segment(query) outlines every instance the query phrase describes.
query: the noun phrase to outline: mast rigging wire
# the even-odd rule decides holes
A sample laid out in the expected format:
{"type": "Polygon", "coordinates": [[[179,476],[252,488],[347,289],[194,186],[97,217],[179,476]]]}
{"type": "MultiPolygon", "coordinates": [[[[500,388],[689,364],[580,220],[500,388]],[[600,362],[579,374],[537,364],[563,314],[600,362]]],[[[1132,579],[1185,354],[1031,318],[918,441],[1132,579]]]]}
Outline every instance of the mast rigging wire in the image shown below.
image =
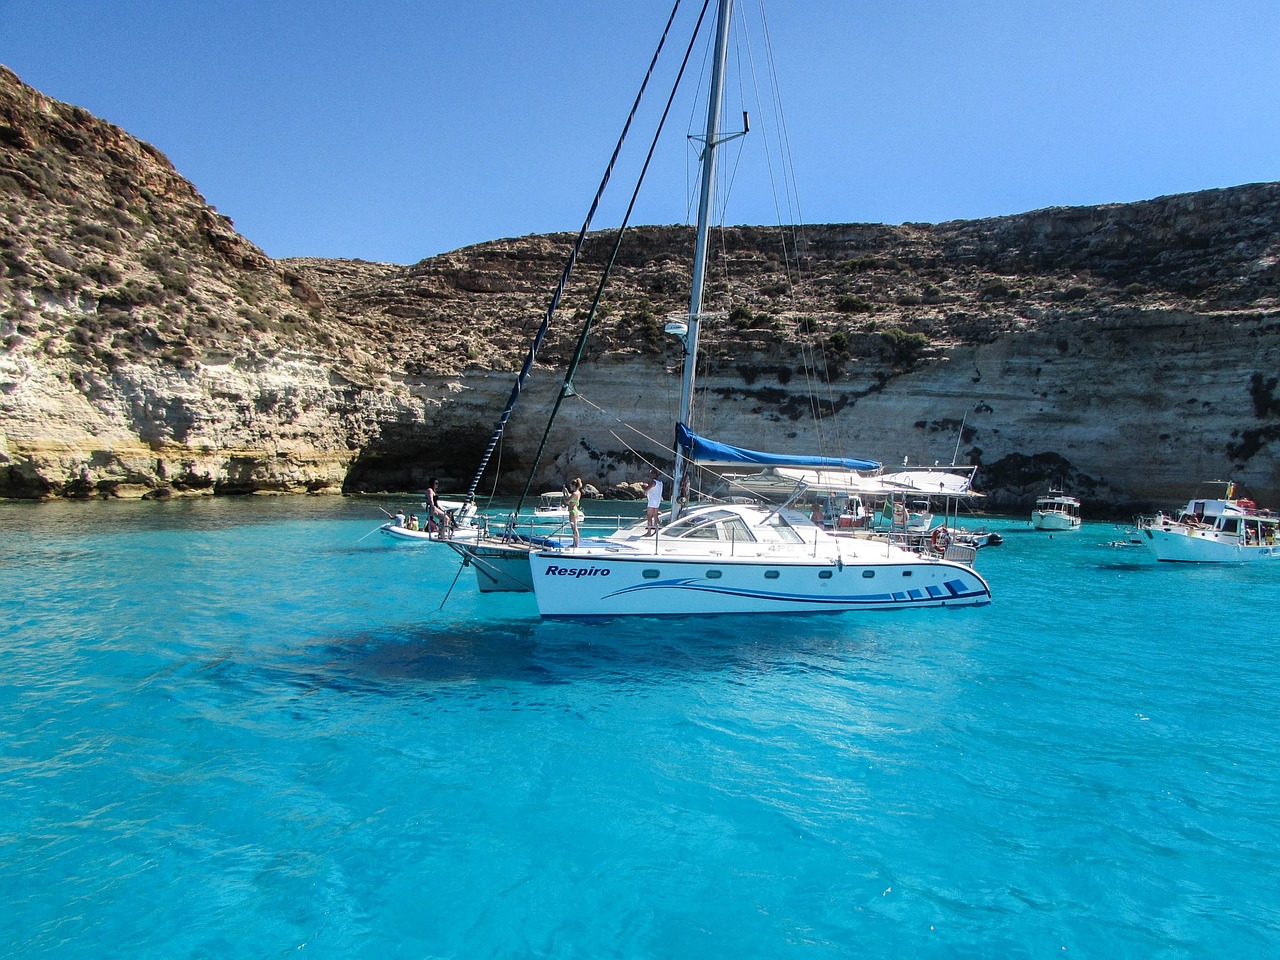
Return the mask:
{"type": "Polygon", "coordinates": [[[590,207],[534,339],[530,346],[507,403],[496,425],[466,494],[466,503],[474,502],[476,490],[495,448],[503,436],[507,423],[532,370],[539,349],[547,336],[553,316],[559,304],[621,150],[640,105],[655,67],[679,8],[681,0],[676,0],[659,42],[590,207]]]}
{"type": "Polygon", "coordinates": [[[641,188],[668,118],[711,0],[705,0],[702,8],[654,135],[621,224],[616,233],[614,245],[601,277],[589,311],[579,335],[574,354],[567,369],[561,390],[558,394],[530,468],[525,486],[514,510],[516,514],[529,495],[535,472],[547,445],[552,426],[564,399],[575,394],[572,379],[583,357],[587,340],[597,314],[601,299],[615,263],[641,188]]]}

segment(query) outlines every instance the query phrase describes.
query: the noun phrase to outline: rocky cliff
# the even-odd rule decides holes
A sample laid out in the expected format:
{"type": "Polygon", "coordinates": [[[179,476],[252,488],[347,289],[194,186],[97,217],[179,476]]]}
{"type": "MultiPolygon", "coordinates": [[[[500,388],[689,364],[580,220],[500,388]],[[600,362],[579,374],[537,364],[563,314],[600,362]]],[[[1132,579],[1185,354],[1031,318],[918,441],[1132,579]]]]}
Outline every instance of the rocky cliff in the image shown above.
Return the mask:
{"type": "MultiPolygon", "coordinates": [[[[79,108],[51,100],[0,67],[0,497],[416,489],[437,473],[453,488],[469,480],[564,265],[572,235],[497,240],[406,266],[316,259],[273,261],[239,235],[156,150],[79,108]]],[[[968,223],[725,229],[716,239],[707,308],[720,314],[704,328],[697,424],[703,431],[747,446],[927,462],[975,462],[995,505],[1016,506],[1053,481],[1096,503],[1179,499],[1205,479],[1235,477],[1260,501],[1279,503],[1280,184],[1258,184],[1121,205],[1055,209],[968,223]]],[[[687,297],[692,229],[648,226],[624,237],[581,369],[550,435],[539,483],[578,474],[602,489],[635,477],[641,459],[665,457],[678,401],[679,344],[661,331],[687,297]]],[[[522,486],[614,237],[592,235],[482,491],[522,486]]]]}

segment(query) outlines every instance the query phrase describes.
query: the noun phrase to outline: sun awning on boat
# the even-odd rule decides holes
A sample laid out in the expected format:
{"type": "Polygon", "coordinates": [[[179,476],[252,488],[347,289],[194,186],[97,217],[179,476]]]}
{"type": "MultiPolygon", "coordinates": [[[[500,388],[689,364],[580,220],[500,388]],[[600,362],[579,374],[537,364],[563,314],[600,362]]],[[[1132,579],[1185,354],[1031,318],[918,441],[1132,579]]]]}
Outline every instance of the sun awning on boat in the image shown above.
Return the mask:
{"type": "Polygon", "coordinates": [[[735,486],[752,491],[786,491],[801,486],[817,494],[879,497],[898,496],[941,496],[955,498],[977,498],[983,495],[973,490],[971,484],[974,468],[955,468],[956,473],[942,470],[902,471],[893,474],[870,476],[847,470],[768,467],[758,472],[731,476],[735,486]]]}
{"type": "Polygon", "coordinates": [[[823,457],[792,454],[776,454],[750,450],[706,439],[695,434],[684,424],[677,424],[677,440],[689,459],[700,464],[753,465],[764,467],[787,467],[837,469],[859,471],[880,470],[880,462],[850,458],[823,457]]]}
{"type": "Polygon", "coordinates": [[[893,491],[886,489],[877,476],[866,476],[858,471],[841,469],[812,469],[788,467],[769,467],[749,474],[728,474],[735,486],[752,491],[791,491],[800,486],[817,494],[842,496],[859,495],[865,496],[884,495],[893,491]]]}
{"type": "Polygon", "coordinates": [[[949,471],[933,469],[900,471],[895,473],[882,475],[880,479],[882,483],[907,493],[938,494],[955,497],[979,496],[972,489],[974,468],[962,468],[956,467],[949,471]]]}

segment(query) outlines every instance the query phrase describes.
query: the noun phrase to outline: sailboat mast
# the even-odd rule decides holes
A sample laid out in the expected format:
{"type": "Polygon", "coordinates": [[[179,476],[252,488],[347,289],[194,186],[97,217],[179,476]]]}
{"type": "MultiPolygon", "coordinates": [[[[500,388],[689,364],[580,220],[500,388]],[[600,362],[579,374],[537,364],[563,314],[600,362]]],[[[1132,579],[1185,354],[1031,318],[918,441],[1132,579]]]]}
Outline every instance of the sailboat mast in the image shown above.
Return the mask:
{"type": "MultiPolygon", "coordinates": [[[[719,0],[712,76],[709,90],[705,138],[701,158],[701,181],[687,333],[685,339],[685,353],[680,405],[680,423],[689,426],[693,398],[708,244],[708,231],[715,184],[716,156],[719,141],[723,94],[723,81],[727,59],[728,37],[732,0],[719,0]]],[[[671,520],[678,520],[682,507],[681,501],[688,465],[678,442],[675,449],[671,503],[671,520]]]]}

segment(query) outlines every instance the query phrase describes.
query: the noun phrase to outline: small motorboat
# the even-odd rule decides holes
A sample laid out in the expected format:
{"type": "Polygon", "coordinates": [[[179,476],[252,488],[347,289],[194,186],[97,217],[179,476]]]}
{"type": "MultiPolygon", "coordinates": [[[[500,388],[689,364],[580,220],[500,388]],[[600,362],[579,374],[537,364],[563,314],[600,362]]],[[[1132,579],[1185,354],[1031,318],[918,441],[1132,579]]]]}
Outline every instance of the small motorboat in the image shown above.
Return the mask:
{"type": "Polygon", "coordinates": [[[1035,529],[1055,531],[1078,530],[1082,523],[1080,513],[1081,503],[1077,498],[1069,496],[1060,490],[1051,489],[1046,495],[1037,498],[1034,508],[1031,513],[1031,522],[1035,529]]]}

